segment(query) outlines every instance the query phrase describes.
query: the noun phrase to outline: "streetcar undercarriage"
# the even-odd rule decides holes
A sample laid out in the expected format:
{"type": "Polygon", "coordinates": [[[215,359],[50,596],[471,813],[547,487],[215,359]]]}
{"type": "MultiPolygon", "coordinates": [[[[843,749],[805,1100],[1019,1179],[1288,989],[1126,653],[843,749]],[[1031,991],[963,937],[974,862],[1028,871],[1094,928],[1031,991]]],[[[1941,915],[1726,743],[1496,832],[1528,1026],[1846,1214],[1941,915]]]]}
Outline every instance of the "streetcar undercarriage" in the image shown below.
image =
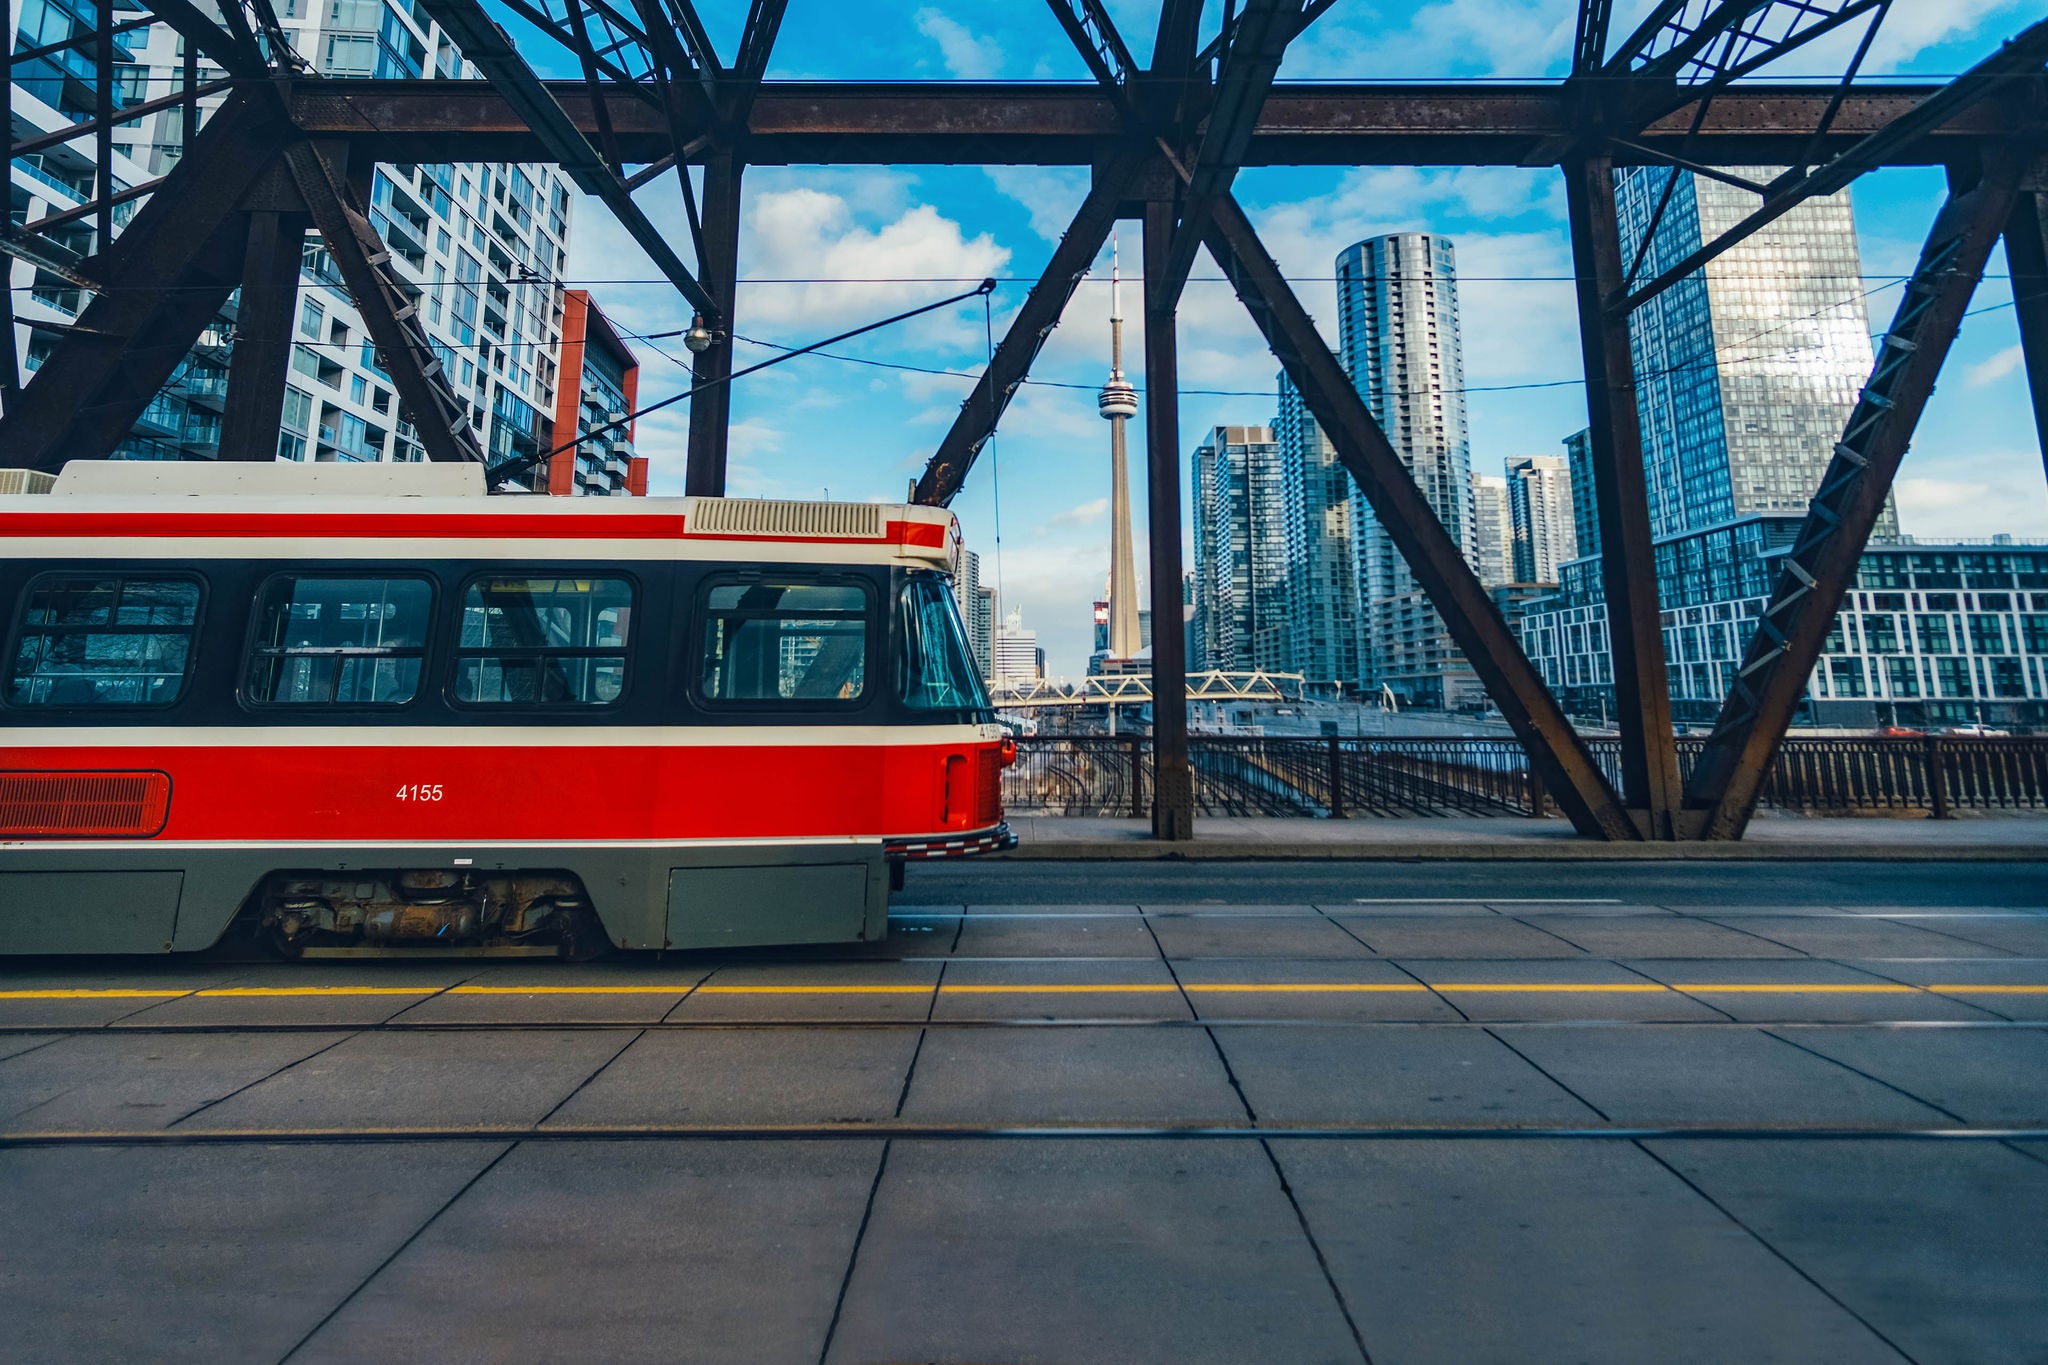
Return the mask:
{"type": "Polygon", "coordinates": [[[268,876],[255,897],[254,911],[262,939],[289,957],[323,949],[378,948],[412,951],[454,948],[553,947],[563,958],[584,959],[610,946],[579,878],[561,871],[515,872],[436,869],[280,873],[268,876]]]}

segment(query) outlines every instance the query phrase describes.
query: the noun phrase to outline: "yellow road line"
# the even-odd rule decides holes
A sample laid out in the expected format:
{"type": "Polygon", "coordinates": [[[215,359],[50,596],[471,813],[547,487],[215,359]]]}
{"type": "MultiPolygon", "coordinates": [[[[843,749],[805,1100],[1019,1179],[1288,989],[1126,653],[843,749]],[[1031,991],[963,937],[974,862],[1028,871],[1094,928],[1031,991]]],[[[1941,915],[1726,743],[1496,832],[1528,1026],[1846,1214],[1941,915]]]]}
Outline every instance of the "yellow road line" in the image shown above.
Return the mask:
{"type": "Polygon", "coordinates": [[[1028,984],[946,984],[940,992],[945,995],[966,994],[1083,994],[1106,993],[1149,994],[1178,994],[1180,987],[1169,983],[1028,984]]]}
{"type": "Polygon", "coordinates": [[[1926,988],[1894,983],[1675,983],[1670,987],[1675,991],[1710,993],[1738,993],[1903,994],[1922,993],[1926,988]]]}
{"type": "Polygon", "coordinates": [[[332,986],[328,987],[283,987],[211,988],[194,991],[191,995],[204,998],[254,998],[352,996],[422,996],[435,994],[443,988],[432,986],[377,987],[373,986],[332,986]]]}
{"type": "Polygon", "coordinates": [[[701,986],[693,993],[698,995],[713,994],[742,995],[812,995],[923,994],[930,994],[934,988],[933,984],[920,985],[755,985],[701,986]]]}
{"type": "Polygon", "coordinates": [[[1489,992],[1606,993],[1668,993],[1673,989],[1658,983],[1507,983],[1485,982],[1476,983],[1438,982],[1431,985],[1437,991],[1489,992]]]}
{"type": "Polygon", "coordinates": [[[543,985],[497,986],[459,985],[449,988],[444,994],[486,996],[550,995],[682,995],[690,993],[692,987],[686,984],[634,986],[547,986],[543,985]]]}
{"type": "Polygon", "coordinates": [[[1185,982],[1185,989],[1191,991],[1259,993],[1423,993],[1429,990],[1427,986],[1411,982],[1373,983],[1219,983],[1185,982]]]}

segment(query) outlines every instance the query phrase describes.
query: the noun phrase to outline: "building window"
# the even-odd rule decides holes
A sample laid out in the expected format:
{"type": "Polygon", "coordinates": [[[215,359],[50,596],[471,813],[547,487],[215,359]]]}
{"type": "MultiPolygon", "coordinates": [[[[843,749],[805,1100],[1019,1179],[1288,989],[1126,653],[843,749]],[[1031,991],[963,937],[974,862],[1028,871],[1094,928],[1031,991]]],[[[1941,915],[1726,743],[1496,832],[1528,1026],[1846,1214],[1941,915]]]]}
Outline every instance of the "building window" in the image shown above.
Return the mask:
{"type": "Polygon", "coordinates": [[[313,399],[310,394],[291,385],[286,385],[281,410],[281,424],[292,431],[303,433],[310,430],[313,399]]]}
{"type": "Polygon", "coordinates": [[[417,696],[431,611],[431,586],[424,577],[379,578],[283,576],[266,583],[258,603],[256,633],[246,665],[244,695],[252,704],[401,706],[417,696]]]}
{"type": "Polygon", "coordinates": [[[51,574],[34,579],[25,594],[9,671],[7,702],[16,706],[166,705],[178,700],[187,674],[200,605],[201,585],[192,578],[51,574]]]}
{"type": "Polygon", "coordinates": [[[610,704],[623,695],[633,600],[633,586],[623,579],[490,577],[472,581],[464,593],[456,664],[455,699],[467,705],[580,706],[610,704]]]}
{"type": "Polygon", "coordinates": [[[700,697],[709,702],[854,701],[863,696],[871,630],[869,594],[860,584],[782,581],[717,584],[706,587],[702,601],[702,655],[697,673],[700,697]]]}
{"type": "Polygon", "coordinates": [[[2001,618],[1995,615],[1971,615],[1968,619],[1971,648],[1976,654],[1992,655],[2005,653],[2005,644],[2001,618]]]}
{"type": "Polygon", "coordinates": [[[1909,657],[1892,657],[1885,661],[1888,674],[1890,695],[1895,698],[1912,698],[1920,696],[1917,660],[1909,657]]]}
{"type": "Polygon", "coordinates": [[[1975,695],[1968,659],[1951,655],[1936,659],[1937,674],[1941,695],[1952,698],[1969,698],[1975,695]]]}
{"type": "Polygon", "coordinates": [[[2006,699],[2024,698],[2026,694],[2026,683],[2021,659],[2008,657],[1989,660],[1991,689],[1994,697],[2006,699]]]}
{"type": "Polygon", "coordinates": [[[317,340],[321,336],[324,323],[324,309],[317,300],[309,298],[302,301],[299,322],[300,335],[317,340]]]}

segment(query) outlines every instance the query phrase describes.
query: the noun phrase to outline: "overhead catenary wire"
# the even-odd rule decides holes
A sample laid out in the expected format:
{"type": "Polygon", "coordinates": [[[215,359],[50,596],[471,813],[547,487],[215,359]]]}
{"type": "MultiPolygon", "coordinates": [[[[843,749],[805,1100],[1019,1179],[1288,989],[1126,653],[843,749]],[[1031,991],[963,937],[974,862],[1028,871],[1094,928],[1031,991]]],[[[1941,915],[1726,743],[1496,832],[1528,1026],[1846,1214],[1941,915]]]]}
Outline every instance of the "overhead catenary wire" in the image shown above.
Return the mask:
{"type": "Polygon", "coordinates": [[[727,384],[773,365],[811,352],[823,347],[953,305],[978,295],[987,296],[996,287],[993,280],[985,279],[974,289],[898,313],[834,335],[807,346],[791,350],[756,364],[692,386],[668,397],[643,406],[575,436],[569,441],[544,452],[491,466],[486,472],[487,480],[503,478],[515,470],[522,470],[573,450],[584,442],[625,427],[638,418],[680,402],[708,389],[727,384]]]}

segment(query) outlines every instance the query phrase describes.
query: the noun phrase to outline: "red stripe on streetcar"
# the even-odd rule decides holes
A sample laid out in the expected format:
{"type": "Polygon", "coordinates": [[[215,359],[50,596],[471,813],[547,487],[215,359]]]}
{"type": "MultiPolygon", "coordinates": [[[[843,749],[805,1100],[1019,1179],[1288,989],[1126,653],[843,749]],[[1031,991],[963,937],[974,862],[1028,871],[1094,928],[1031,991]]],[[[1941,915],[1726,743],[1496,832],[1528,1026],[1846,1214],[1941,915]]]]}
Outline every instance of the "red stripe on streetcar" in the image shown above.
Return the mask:
{"type": "MultiPolygon", "coordinates": [[[[97,538],[134,537],[251,539],[303,538],[505,538],[668,540],[683,538],[686,520],[679,514],[555,515],[339,513],[286,514],[237,512],[108,513],[56,511],[0,514],[0,535],[97,538]]],[[[882,544],[938,548],[945,545],[947,526],[944,522],[890,521],[883,536],[804,536],[695,534],[691,539],[757,543],[882,544]]]]}

